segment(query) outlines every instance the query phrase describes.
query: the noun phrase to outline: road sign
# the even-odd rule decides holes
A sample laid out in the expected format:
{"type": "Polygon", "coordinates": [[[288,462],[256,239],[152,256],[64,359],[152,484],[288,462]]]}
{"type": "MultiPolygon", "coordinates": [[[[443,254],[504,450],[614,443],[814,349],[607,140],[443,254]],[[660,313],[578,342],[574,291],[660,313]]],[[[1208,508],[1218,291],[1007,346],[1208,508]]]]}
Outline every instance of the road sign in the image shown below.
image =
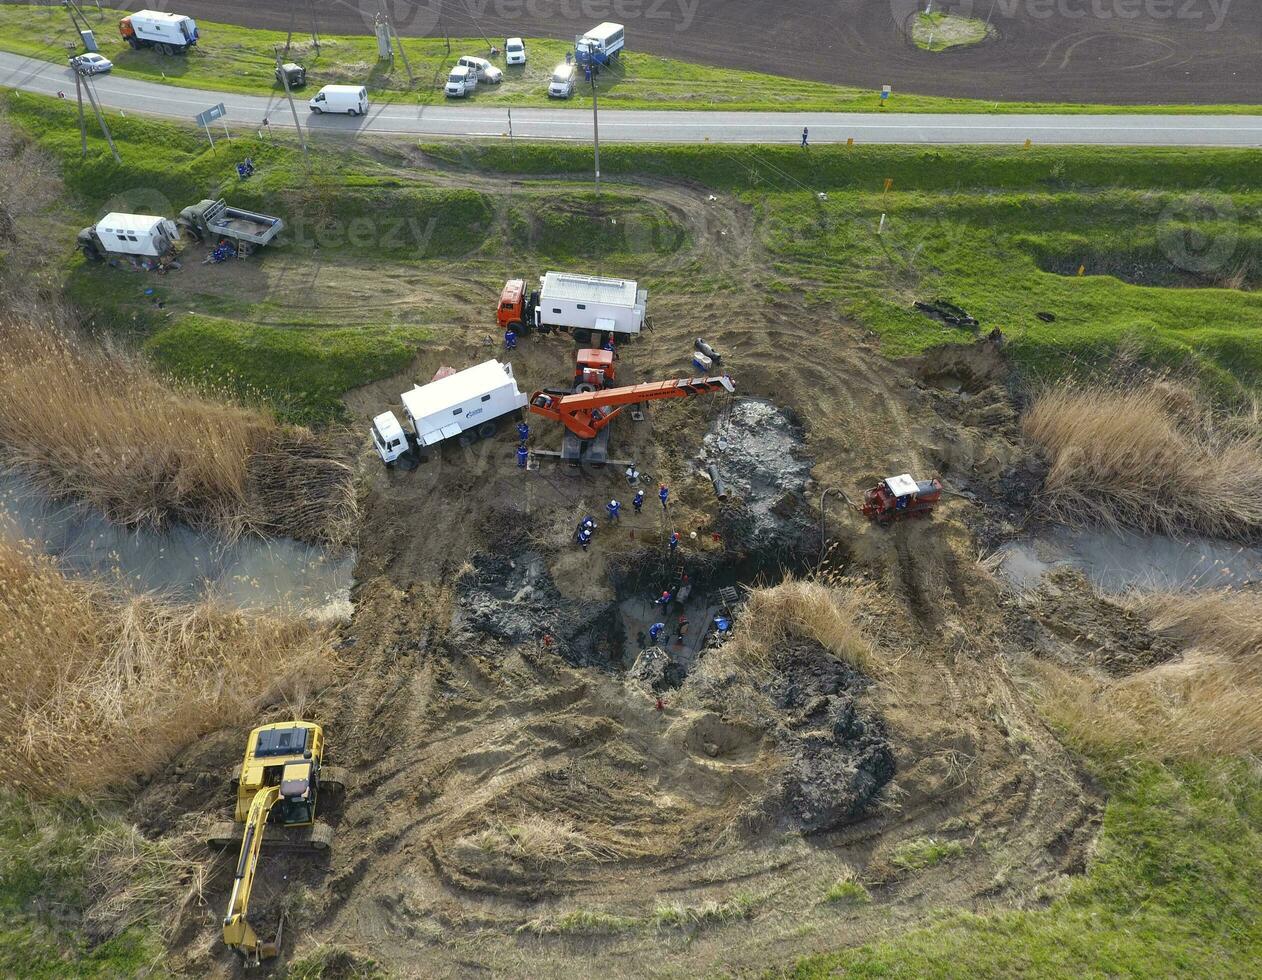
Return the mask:
{"type": "Polygon", "coordinates": [[[195,118],[197,124],[206,127],[209,123],[218,119],[226,115],[225,105],[222,102],[198,114],[195,118]]]}
{"type": "MultiPolygon", "coordinates": [[[[214,144],[209,125],[212,121],[223,118],[226,114],[226,108],[222,102],[198,114],[195,118],[197,124],[201,125],[206,132],[213,151],[214,144]]],[[[226,136],[231,139],[226,122],[222,122],[226,136]]]]}

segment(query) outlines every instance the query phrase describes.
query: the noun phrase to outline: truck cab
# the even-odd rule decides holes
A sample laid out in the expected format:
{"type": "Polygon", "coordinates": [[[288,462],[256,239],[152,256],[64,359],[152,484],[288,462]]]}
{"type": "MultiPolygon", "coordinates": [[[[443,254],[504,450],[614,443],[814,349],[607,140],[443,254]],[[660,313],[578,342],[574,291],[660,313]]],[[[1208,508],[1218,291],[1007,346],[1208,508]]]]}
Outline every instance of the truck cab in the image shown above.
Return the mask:
{"type": "Polygon", "coordinates": [[[613,387],[615,382],[614,352],[608,350],[591,348],[577,350],[574,383],[575,391],[593,391],[613,387]]]}
{"type": "Polygon", "coordinates": [[[374,417],[371,428],[371,435],[374,447],[384,464],[392,465],[411,450],[411,443],[395,415],[391,412],[386,412],[374,417]]]}
{"type": "Polygon", "coordinates": [[[502,329],[511,328],[519,332],[527,331],[535,325],[535,311],[538,305],[539,295],[537,291],[527,292],[524,279],[510,279],[504,285],[497,309],[497,322],[502,329]]]}

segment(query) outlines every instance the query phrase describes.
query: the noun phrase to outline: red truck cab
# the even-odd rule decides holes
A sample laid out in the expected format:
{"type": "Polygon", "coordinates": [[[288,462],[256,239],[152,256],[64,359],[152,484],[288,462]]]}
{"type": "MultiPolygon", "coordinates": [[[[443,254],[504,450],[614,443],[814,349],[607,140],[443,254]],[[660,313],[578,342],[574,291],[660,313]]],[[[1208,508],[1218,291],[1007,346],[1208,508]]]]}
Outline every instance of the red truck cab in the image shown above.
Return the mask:
{"type": "Polygon", "coordinates": [[[515,329],[520,330],[524,324],[523,308],[525,293],[525,282],[521,279],[510,279],[504,284],[497,310],[497,321],[500,327],[506,329],[511,326],[515,329]]]}
{"type": "Polygon", "coordinates": [[[597,390],[612,387],[615,381],[614,355],[612,351],[601,349],[584,348],[577,351],[574,381],[575,388],[585,385],[590,386],[590,390],[597,390]]]}

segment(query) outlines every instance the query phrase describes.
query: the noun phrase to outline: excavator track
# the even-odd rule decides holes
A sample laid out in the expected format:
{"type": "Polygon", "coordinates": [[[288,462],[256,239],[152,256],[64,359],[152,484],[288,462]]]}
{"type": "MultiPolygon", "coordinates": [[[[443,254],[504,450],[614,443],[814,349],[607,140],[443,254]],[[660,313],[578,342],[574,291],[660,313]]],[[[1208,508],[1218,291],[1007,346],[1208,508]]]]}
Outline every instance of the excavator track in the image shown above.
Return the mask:
{"type": "Polygon", "coordinates": [[[321,766],[319,780],[321,790],[327,790],[337,793],[354,787],[354,775],[342,767],[330,766],[321,766]]]}
{"type": "MultiPolygon", "coordinates": [[[[328,851],[332,845],[334,837],[333,827],[318,822],[311,826],[303,827],[282,827],[268,826],[262,845],[265,852],[294,852],[319,853],[328,851]]],[[[208,846],[219,848],[240,847],[245,824],[225,821],[215,825],[207,837],[208,846]]]]}

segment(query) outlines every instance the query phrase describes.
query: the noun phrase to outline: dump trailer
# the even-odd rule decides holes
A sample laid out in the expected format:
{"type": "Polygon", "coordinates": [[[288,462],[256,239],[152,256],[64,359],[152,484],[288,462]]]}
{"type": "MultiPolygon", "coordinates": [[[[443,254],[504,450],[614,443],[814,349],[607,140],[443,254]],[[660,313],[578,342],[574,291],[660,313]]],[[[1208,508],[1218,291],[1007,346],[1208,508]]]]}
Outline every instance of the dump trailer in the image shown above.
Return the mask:
{"type": "Polygon", "coordinates": [[[184,54],[199,41],[199,32],[195,21],[190,17],[180,14],[144,9],[122,18],[119,24],[120,36],[134,49],[152,47],[164,55],[184,54]]]}
{"type": "Polygon", "coordinates": [[[77,245],[90,261],[101,261],[110,256],[126,256],[152,258],[160,257],[171,251],[179,237],[179,231],[175,222],[160,216],[110,212],[95,224],[81,230],[77,237],[77,245]]]}
{"type": "Polygon", "coordinates": [[[178,228],[199,242],[208,238],[212,240],[228,239],[236,243],[238,257],[272,242],[285,226],[281,218],[230,207],[223,199],[204,199],[198,203],[184,208],[177,219],[178,228]]]}
{"type": "Polygon", "coordinates": [[[527,293],[525,279],[512,279],[505,283],[497,310],[497,320],[500,326],[520,331],[534,328],[546,333],[554,329],[573,333],[578,342],[599,344],[607,337],[637,335],[645,328],[647,320],[647,290],[639,289],[636,281],[563,272],[549,271],[539,281],[539,289],[527,293]]]}
{"type": "Polygon", "coordinates": [[[321,726],[301,720],[264,725],[250,732],[242,764],[234,770],[231,782],[236,795],[235,820],[215,826],[208,838],[209,846],[222,848],[241,843],[227,910],[222,923],[224,944],[242,954],[248,964],[254,965],[279,953],[281,926],[271,940],[259,936],[248,919],[250,898],[264,843],[269,849],[320,853],[330,848],[333,836],[331,828],[317,821],[317,811],[329,795],[343,791],[350,779],[346,771],[324,765],[324,738],[321,726]]]}
{"type": "Polygon", "coordinates": [[[519,390],[511,364],[491,359],[473,367],[438,378],[423,386],[418,385],[401,396],[404,414],[413,431],[407,432],[391,411],[374,417],[371,433],[374,447],[386,465],[400,462],[406,465],[414,463],[425,449],[455,437],[463,445],[494,436],[503,416],[520,412],[526,406],[527,396],[519,390]]]}

